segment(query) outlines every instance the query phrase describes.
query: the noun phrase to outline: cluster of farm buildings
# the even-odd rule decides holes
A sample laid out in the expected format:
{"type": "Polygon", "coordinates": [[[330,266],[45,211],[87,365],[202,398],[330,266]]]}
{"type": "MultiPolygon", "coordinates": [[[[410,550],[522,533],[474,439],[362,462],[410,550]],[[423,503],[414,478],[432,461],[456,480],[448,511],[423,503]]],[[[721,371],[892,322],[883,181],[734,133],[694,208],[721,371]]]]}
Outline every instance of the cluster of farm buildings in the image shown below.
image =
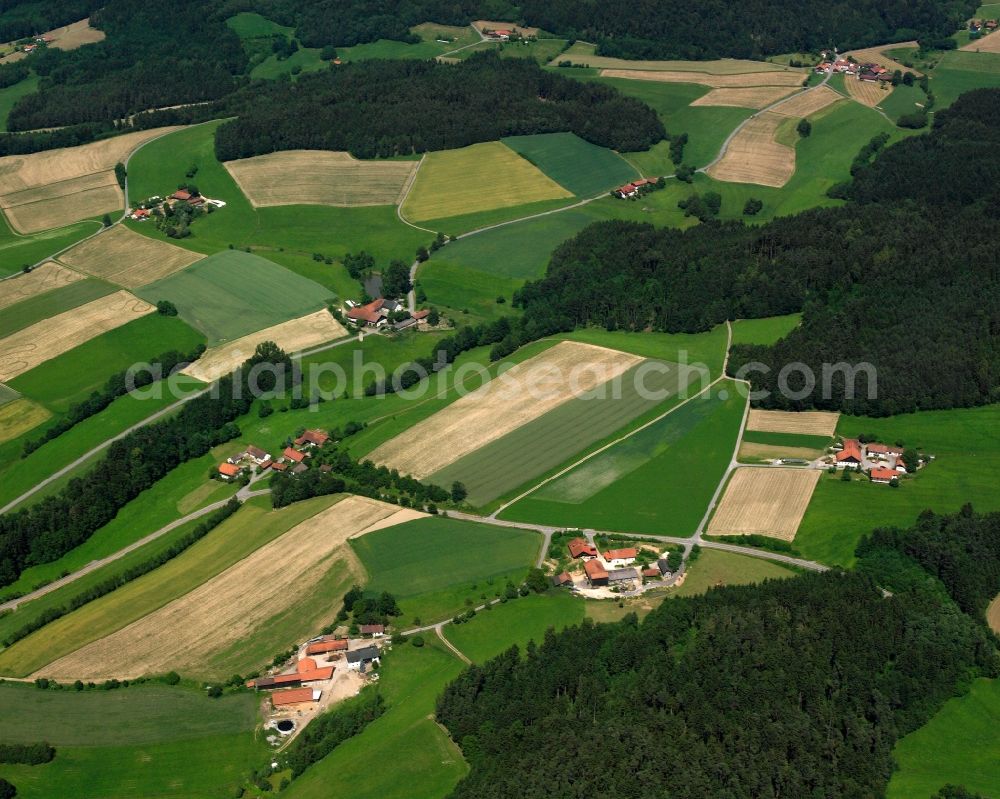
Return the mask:
{"type": "MultiPolygon", "coordinates": [[[[262,472],[270,469],[276,472],[290,471],[293,475],[308,471],[307,459],[311,457],[313,448],[321,447],[331,439],[325,431],[314,429],[305,431],[293,441],[292,446],[285,447],[280,456],[272,458],[271,454],[251,444],[244,450],[230,457],[217,468],[221,479],[231,481],[239,478],[247,471],[256,469],[262,472]]],[[[330,467],[322,464],[320,471],[329,471],[330,467]]]]}
{"type": "Polygon", "coordinates": [[[348,299],[347,319],[358,327],[384,328],[391,325],[393,329],[398,331],[426,324],[430,311],[426,309],[422,309],[393,322],[393,317],[405,312],[404,304],[397,300],[379,298],[361,306],[348,299]]]}
{"type": "Polygon", "coordinates": [[[842,58],[834,61],[824,60],[815,67],[815,71],[820,74],[833,73],[840,73],[855,77],[859,80],[873,82],[892,82],[894,73],[882,66],[874,63],[859,63],[849,59],[842,58]]]}
{"type": "MultiPolygon", "coordinates": [[[[673,571],[665,557],[659,557],[654,564],[644,567],[638,567],[634,565],[640,554],[639,549],[635,547],[609,549],[602,554],[596,546],[581,538],[573,538],[567,545],[570,557],[583,563],[583,574],[580,586],[595,588],[614,586],[629,589],[647,580],[662,580],[672,576],[673,571]]],[[[564,571],[551,579],[555,586],[578,587],[570,571],[564,571]]]]}
{"type": "Polygon", "coordinates": [[[612,192],[615,196],[621,199],[629,199],[635,197],[651,189],[646,189],[643,187],[654,187],[657,183],[657,179],[643,178],[619,187],[612,192]]]}
{"type": "Polygon", "coordinates": [[[43,36],[39,36],[34,38],[33,42],[27,43],[19,46],[19,50],[27,54],[31,54],[41,47],[44,47],[53,41],[52,37],[43,36]]]}
{"type": "Polygon", "coordinates": [[[889,484],[907,473],[907,468],[903,461],[903,448],[896,445],[889,445],[876,442],[863,443],[857,439],[844,439],[839,450],[835,452],[833,463],[838,470],[848,468],[866,471],[873,483],[889,484]]]}
{"type": "Polygon", "coordinates": [[[201,208],[207,204],[220,208],[226,205],[224,201],[207,198],[196,191],[192,192],[186,189],[179,189],[167,198],[156,196],[150,198],[129,212],[129,217],[134,220],[143,221],[148,219],[158,210],[167,205],[172,206],[180,202],[186,203],[194,208],[201,208]]]}
{"type": "Polygon", "coordinates": [[[996,19],[972,19],[969,23],[970,38],[975,39],[996,31],[1000,28],[1000,22],[996,19]]]}

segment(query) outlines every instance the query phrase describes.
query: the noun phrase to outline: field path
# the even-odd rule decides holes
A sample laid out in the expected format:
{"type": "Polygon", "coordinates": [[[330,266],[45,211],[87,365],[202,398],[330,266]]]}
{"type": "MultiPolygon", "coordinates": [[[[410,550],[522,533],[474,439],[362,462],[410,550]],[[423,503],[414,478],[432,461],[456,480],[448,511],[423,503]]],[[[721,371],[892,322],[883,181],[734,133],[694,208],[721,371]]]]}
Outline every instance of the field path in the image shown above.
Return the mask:
{"type": "Polygon", "coordinates": [[[472,661],[446,638],[443,632],[443,625],[448,622],[443,622],[433,627],[438,637],[450,651],[451,651],[461,660],[468,665],[471,665],[472,661]]]}

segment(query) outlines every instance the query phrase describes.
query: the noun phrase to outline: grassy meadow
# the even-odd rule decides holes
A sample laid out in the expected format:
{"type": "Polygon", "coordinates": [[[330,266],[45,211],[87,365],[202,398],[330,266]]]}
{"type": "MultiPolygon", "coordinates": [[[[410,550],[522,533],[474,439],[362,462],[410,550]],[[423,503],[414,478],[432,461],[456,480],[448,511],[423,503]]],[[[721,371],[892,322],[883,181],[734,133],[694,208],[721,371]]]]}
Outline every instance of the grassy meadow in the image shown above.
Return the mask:
{"type": "Polygon", "coordinates": [[[25,433],[34,429],[51,418],[51,414],[46,408],[26,398],[16,398],[0,405],[0,445],[19,438],[25,433]]]}
{"type": "Polygon", "coordinates": [[[99,280],[90,278],[74,282],[28,298],[3,309],[3,315],[0,319],[0,337],[4,337],[36,323],[112,293],[119,288],[99,280]]]}
{"type": "Polygon", "coordinates": [[[508,137],[501,141],[574,195],[581,197],[590,197],[612,189],[639,176],[635,169],[615,152],[588,142],[571,133],[556,133],[508,137]]]}
{"type": "Polygon", "coordinates": [[[508,579],[517,584],[521,582],[538,554],[542,539],[536,532],[439,517],[430,517],[375,531],[349,542],[371,577],[365,589],[377,592],[388,591],[397,597],[404,614],[399,623],[407,628],[416,617],[425,624],[447,618],[463,610],[468,603],[481,604],[483,595],[491,599],[504,588],[508,579]]]}
{"type": "Polygon", "coordinates": [[[885,418],[841,417],[836,433],[844,436],[873,435],[886,442],[911,446],[937,457],[915,475],[904,478],[898,488],[874,484],[862,477],[845,483],[838,475],[824,475],[819,481],[793,544],[805,557],[830,564],[850,567],[854,562],[854,548],[862,536],[879,526],[911,526],[923,509],[930,509],[940,513],[953,513],[968,501],[980,512],[1000,510],[1000,495],[996,490],[995,476],[1000,468],[1000,404],[976,408],[921,412],[885,418]]]}
{"type": "Polygon", "coordinates": [[[369,43],[337,48],[337,56],[344,62],[378,59],[429,59],[478,42],[480,38],[470,25],[462,27],[442,25],[434,23],[425,23],[412,27],[410,31],[420,37],[420,43],[409,43],[382,39],[369,43]]]}
{"type": "Polygon", "coordinates": [[[17,83],[0,90],[0,130],[6,131],[9,114],[14,105],[23,97],[33,93],[37,90],[40,76],[32,71],[29,75],[17,83]]]}
{"type": "Polygon", "coordinates": [[[504,511],[500,518],[546,524],[684,536],[693,534],[730,460],[746,402],[727,381],[727,388],[694,398],[655,423],[607,449],[545,485],[504,511]]]}
{"type": "Polygon", "coordinates": [[[761,345],[772,345],[796,328],[801,320],[801,314],[796,313],[782,316],[753,319],[741,319],[732,323],[732,344],[761,345]]]}
{"type": "Polygon", "coordinates": [[[29,235],[15,234],[11,229],[4,215],[0,212],[0,278],[18,272],[26,266],[32,266],[94,233],[100,229],[100,223],[87,220],[64,227],[29,235]]]}

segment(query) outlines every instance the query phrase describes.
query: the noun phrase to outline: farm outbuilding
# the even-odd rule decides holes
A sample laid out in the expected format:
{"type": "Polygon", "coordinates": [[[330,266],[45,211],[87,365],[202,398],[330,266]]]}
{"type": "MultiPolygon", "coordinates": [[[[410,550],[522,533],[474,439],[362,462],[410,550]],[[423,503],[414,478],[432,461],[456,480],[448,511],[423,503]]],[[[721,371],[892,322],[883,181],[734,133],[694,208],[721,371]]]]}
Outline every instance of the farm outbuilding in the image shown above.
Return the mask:
{"type": "Polygon", "coordinates": [[[271,700],[273,708],[285,707],[293,705],[319,701],[322,694],[322,690],[305,687],[278,691],[271,695],[271,700]]]}
{"type": "Polygon", "coordinates": [[[369,665],[380,663],[380,650],[375,646],[369,646],[364,648],[349,652],[346,656],[348,667],[353,670],[357,670],[363,673],[369,665]]]}
{"type": "Polygon", "coordinates": [[[609,577],[609,573],[598,560],[590,560],[585,563],[585,571],[588,581],[592,587],[603,586],[608,585],[609,577]]]}

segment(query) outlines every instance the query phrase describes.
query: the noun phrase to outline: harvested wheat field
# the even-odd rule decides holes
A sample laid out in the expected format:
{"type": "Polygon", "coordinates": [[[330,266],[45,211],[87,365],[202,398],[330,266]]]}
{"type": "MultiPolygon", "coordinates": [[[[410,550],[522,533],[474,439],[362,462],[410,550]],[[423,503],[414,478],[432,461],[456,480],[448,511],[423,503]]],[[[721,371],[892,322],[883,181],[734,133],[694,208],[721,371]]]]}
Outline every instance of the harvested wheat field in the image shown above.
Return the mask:
{"type": "Polygon", "coordinates": [[[903,72],[909,71],[918,76],[924,74],[913,68],[909,68],[889,57],[884,51],[890,49],[919,48],[919,43],[914,40],[886,45],[850,51],[842,54],[841,58],[853,57],[859,64],[874,63],[891,71],[899,70],[903,72]]]}
{"type": "Polygon", "coordinates": [[[966,51],[980,52],[985,53],[1000,53],[1000,29],[979,39],[971,41],[959,49],[966,51]]]}
{"type": "Polygon", "coordinates": [[[708,526],[707,533],[711,535],[741,535],[760,534],[788,541],[793,540],[822,471],[813,469],[795,469],[764,467],[744,467],[735,470],[718,507],[708,526]]]}
{"type": "Polygon", "coordinates": [[[6,280],[0,281],[0,310],[32,297],[54,290],[78,281],[84,279],[84,275],[50,260],[26,274],[21,274],[6,280]]]}
{"type": "Polygon", "coordinates": [[[183,673],[204,671],[206,659],[247,639],[267,623],[313,593],[326,573],[335,568],[347,579],[363,579],[365,571],[346,542],[349,537],[398,511],[397,506],[351,495],[296,526],[190,592],[137,621],[44,667],[44,674],[55,679],[129,678],[174,669],[183,673]]]}
{"type": "Polygon", "coordinates": [[[573,342],[562,342],[516,366],[374,450],[369,457],[375,462],[421,479],[533,420],[574,397],[579,396],[616,377],[643,360],[637,356],[601,347],[573,342]]]}
{"type": "Polygon", "coordinates": [[[843,99],[842,95],[825,86],[822,86],[803,92],[791,98],[774,108],[773,112],[786,117],[802,118],[810,116],[831,105],[843,99]]]}
{"type": "Polygon", "coordinates": [[[1000,636],[1000,595],[996,596],[987,608],[987,622],[990,628],[1000,636]]]}
{"type": "Polygon", "coordinates": [[[751,409],[747,421],[746,429],[752,431],[786,433],[833,437],[839,418],[838,412],[811,411],[797,412],[751,409]]]}
{"type": "Polygon", "coordinates": [[[737,459],[741,462],[749,462],[779,459],[797,459],[812,460],[822,456],[824,450],[804,447],[772,445],[752,442],[741,442],[737,459]]]}
{"type": "Polygon", "coordinates": [[[397,204],[418,163],[414,161],[368,161],[355,159],[349,153],[313,150],[292,150],[228,162],[224,165],[252,204],[257,207],[297,204],[314,204],[338,206],[361,206],[397,204]]]}
{"type": "Polygon", "coordinates": [[[79,271],[129,288],[139,288],[176,272],[205,257],[180,247],[139,234],[120,224],[74,247],[59,257],[61,261],[79,271]]]}
{"type": "Polygon", "coordinates": [[[716,88],[692,102],[689,106],[722,106],[760,109],[768,106],[787,96],[794,90],[790,87],[768,86],[742,88],[716,88]]]}
{"type": "Polygon", "coordinates": [[[76,147],[63,148],[20,156],[0,157],[0,204],[15,228],[21,232],[32,232],[68,224],[123,207],[124,199],[113,172],[116,162],[125,162],[135,149],[150,139],[179,128],[165,127],[131,133],[76,147]]]}
{"type": "Polygon", "coordinates": [[[712,177],[725,182],[750,183],[780,188],[786,184],[795,172],[795,148],[775,141],[775,135],[779,126],[786,122],[786,117],[769,111],[764,112],[748,121],[732,139],[722,159],[705,171],[712,177]]]}
{"type": "Polygon", "coordinates": [[[252,355],[257,345],[266,341],[273,341],[287,353],[295,353],[345,336],[348,332],[326,309],[266,328],[218,347],[210,348],[196,361],[184,369],[183,373],[205,382],[211,382],[233,371],[252,355]]]}
{"type": "Polygon", "coordinates": [[[601,69],[601,77],[623,78],[659,82],[684,83],[695,83],[717,88],[732,88],[766,86],[800,87],[804,79],[802,72],[761,72],[737,74],[715,74],[706,72],[686,71],[670,71],[623,69],[601,69]]]}
{"type": "Polygon", "coordinates": [[[847,76],[844,83],[851,98],[869,107],[877,106],[891,94],[893,88],[891,85],[872,81],[863,81],[847,76]]]}
{"type": "Polygon", "coordinates": [[[155,310],[153,306],[122,290],[34,324],[0,340],[0,383],[9,380],[103,333],[121,326],[155,310]]]}
{"type": "Polygon", "coordinates": [[[790,72],[798,75],[801,83],[807,72],[801,69],[792,69],[775,63],[730,58],[707,61],[673,60],[629,60],[595,55],[591,53],[579,52],[585,46],[579,42],[566,52],[558,55],[553,61],[570,60],[575,64],[602,69],[611,69],[657,71],[677,71],[700,72],[719,75],[770,72],[790,72]]]}
{"type": "Polygon", "coordinates": [[[375,522],[361,531],[350,536],[352,540],[368,533],[394,526],[407,522],[425,518],[429,515],[413,509],[401,509],[390,515],[375,522]]]}
{"type": "Polygon", "coordinates": [[[43,35],[52,39],[50,46],[57,49],[66,50],[73,50],[85,45],[102,41],[107,37],[103,31],[90,27],[90,20],[87,18],[63,27],[52,30],[43,35]]]}

